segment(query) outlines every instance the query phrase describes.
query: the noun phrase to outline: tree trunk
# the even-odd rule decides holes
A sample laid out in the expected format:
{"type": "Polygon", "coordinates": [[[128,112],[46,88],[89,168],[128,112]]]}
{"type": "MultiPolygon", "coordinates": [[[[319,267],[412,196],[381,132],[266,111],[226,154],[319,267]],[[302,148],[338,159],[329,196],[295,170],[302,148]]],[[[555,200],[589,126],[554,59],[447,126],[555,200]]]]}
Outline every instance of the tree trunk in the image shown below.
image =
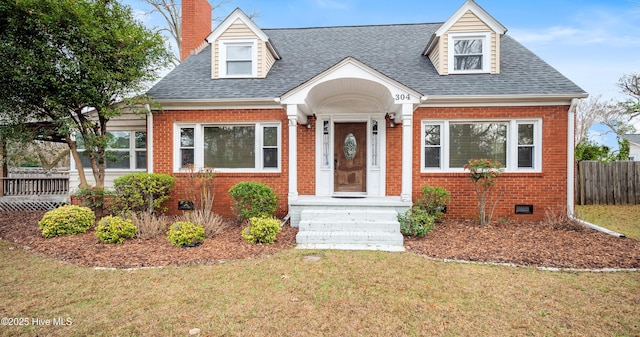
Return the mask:
{"type": "Polygon", "coordinates": [[[80,157],[77,151],[76,141],[72,140],[70,135],[66,135],[65,138],[69,147],[71,151],[71,154],[76,164],[76,167],[80,181],[79,188],[84,188],[89,187],[81,161],[80,157]]]}

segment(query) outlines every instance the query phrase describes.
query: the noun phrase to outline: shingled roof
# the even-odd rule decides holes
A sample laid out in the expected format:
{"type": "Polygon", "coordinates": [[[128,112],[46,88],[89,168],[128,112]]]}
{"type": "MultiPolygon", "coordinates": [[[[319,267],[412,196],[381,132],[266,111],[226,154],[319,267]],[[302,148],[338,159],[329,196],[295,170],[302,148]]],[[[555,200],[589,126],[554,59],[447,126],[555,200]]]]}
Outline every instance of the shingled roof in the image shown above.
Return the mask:
{"type": "Polygon", "coordinates": [[[586,92],[507,34],[501,38],[501,74],[489,74],[439,75],[428,57],[422,54],[429,40],[442,23],[378,25],[282,29],[263,29],[282,58],[275,63],[266,78],[230,79],[211,79],[211,45],[198,54],[189,57],[149,90],[148,94],[158,100],[213,100],[236,99],[269,99],[278,97],[305,82],[349,56],[353,57],[372,68],[424,95],[447,96],[475,95],[490,96],[529,95],[581,95],[586,92]]]}

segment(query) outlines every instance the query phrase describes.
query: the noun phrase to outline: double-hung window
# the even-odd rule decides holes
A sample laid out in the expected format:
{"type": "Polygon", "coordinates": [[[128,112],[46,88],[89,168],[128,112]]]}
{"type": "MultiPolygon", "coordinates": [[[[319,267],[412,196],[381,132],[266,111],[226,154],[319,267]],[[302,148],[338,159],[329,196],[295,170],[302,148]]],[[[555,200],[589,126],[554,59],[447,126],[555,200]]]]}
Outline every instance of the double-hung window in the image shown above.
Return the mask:
{"type": "Polygon", "coordinates": [[[464,165],[471,159],[478,158],[485,158],[501,162],[505,166],[507,171],[541,171],[541,120],[513,120],[467,121],[445,120],[443,121],[422,121],[421,167],[423,172],[444,171],[454,172],[463,170],[464,165]]]}
{"type": "Polygon", "coordinates": [[[178,136],[175,142],[176,149],[175,170],[192,167],[199,168],[206,167],[215,169],[219,171],[276,171],[280,169],[281,155],[281,130],[279,122],[259,122],[244,124],[206,124],[178,125],[176,132],[178,136]]]}
{"type": "Polygon", "coordinates": [[[219,73],[220,77],[257,77],[257,46],[256,41],[252,40],[229,41],[221,40],[219,43],[219,53],[220,57],[219,64],[219,73]]]}
{"type": "Polygon", "coordinates": [[[490,33],[481,33],[475,34],[449,33],[449,73],[486,73],[490,71],[490,55],[491,37],[490,33]]]}
{"type": "MultiPolygon", "coordinates": [[[[143,170],[147,168],[146,132],[142,131],[114,131],[107,133],[107,149],[105,157],[107,169],[136,170],[143,170]]],[[[88,157],[85,153],[85,143],[81,136],[76,136],[76,142],[82,165],[84,169],[90,169],[90,161],[88,157]]]]}

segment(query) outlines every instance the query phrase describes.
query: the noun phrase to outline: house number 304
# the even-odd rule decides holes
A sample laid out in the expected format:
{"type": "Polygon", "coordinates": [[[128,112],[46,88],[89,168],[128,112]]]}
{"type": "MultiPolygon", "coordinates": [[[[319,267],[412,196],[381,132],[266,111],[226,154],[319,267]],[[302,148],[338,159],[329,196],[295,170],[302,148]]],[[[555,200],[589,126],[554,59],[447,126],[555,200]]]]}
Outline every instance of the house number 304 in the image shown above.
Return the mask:
{"type": "Polygon", "coordinates": [[[396,94],[395,96],[395,100],[402,100],[402,101],[406,100],[410,100],[410,95],[408,94],[396,94]]]}

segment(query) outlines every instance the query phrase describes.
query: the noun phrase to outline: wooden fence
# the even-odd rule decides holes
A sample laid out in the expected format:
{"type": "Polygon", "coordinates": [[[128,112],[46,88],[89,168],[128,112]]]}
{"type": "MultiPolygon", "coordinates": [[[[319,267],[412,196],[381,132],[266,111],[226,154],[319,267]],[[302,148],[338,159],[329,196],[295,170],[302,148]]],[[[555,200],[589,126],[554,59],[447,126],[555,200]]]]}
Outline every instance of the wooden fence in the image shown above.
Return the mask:
{"type": "Polygon", "coordinates": [[[626,161],[619,161],[604,164],[596,161],[582,161],[578,163],[577,173],[576,198],[577,204],[582,205],[620,205],[631,204],[635,205],[640,204],[640,162],[626,161]]]}

